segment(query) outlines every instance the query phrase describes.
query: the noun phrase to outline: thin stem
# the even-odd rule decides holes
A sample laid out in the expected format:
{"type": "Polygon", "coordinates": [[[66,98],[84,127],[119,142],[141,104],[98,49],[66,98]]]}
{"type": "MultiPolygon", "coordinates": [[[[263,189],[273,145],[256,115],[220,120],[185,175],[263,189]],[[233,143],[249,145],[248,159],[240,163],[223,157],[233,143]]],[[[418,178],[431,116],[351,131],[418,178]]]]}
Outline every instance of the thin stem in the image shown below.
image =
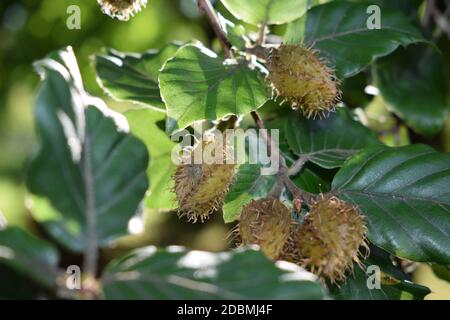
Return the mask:
{"type": "MultiPolygon", "coordinates": [[[[270,135],[269,135],[262,119],[257,111],[252,111],[251,114],[257,126],[260,130],[260,132],[267,145],[269,154],[272,156],[275,152],[279,159],[280,167],[278,175],[278,181],[286,186],[295,198],[302,198],[304,201],[309,202],[314,198],[314,194],[306,192],[298,188],[290,179],[288,174],[288,170],[285,159],[280,153],[280,151],[270,135]]],[[[213,29],[220,42],[226,57],[228,58],[232,57],[231,50],[231,45],[226,36],[222,28],[217,15],[209,0],[198,0],[198,8],[206,14],[213,29]]],[[[280,187],[276,185],[272,191],[275,193],[281,193],[280,187]]],[[[265,33],[265,27],[264,24],[262,28],[264,33],[262,40],[264,43],[265,33]]]]}
{"type": "Polygon", "coordinates": [[[426,27],[430,26],[432,19],[438,28],[434,34],[432,39],[436,39],[440,37],[442,33],[445,33],[450,40],[450,24],[449,19],[450,11],[449,7],[443,14],[438,8],[435,0],[429,0],[427,3],[426,9],[423,21],[423,25],[426,27]]]}
{"type": "Polygon", "coordinates": [[[278,174],[276,182],[269,193],[268,192],[268,197],[278,198],[281,196],[284,186],[283,180],[281,176],[279,175],[278,174]]]}
{"type": "Polygon", "coordinates": [[[218,17],[212,5],[209,0],[198,0],[197,4],[200,11],[204,12],[206,14],[211,25],[222,46],[224,53],[227,58],[231,58],[232,56],[231,49],[232,45],[227,38],[225,33],[222,28],[218,17]]]}
{"type": "Polygon", "coordinates": [[[428,0],[422,24],[423,24],[424,27],[428,27],[430,24],[435,6],[435,0],[428,0]]]}
{"type": "Polygon", "coordinates": [[[437,39],[443,31],[446,34],[448,39],[450,40],[450,21],[449,23],[450,8],[446,10],[446,12],[445,13],[441,13],[437,8],[434,8],[433,12],[433,16],[436,24],[440,30],[440,32],[437,32],[434,38],[437,39]]]}
{"type": "Polygon", "coordinates": [[[284,175],[283,178],[283,182],[286,187],[292,195],[294,198],[303,199],[306,203],[310,203],[316,196],[313,194],[305,191],[297,187],[291,179],[286,175],[284,175]]]}
{"type": "Polygon", "coordinates": [[[267,61],[268,59],[269,54],[269,50],[266,48],[262,46],[256,46],[248,48],[247,49],[246,47],[245,52],[251,54],[255,56],[259,59],[263,61],[267,61]]]}
{"type": "Polygon", "coordinates": [[[396,147],[402,146],[401,145],[401,124],[400,119],[396,118],[395,117],[394,132],[394,142],[396,147]]]}
{"type": "Polygon", "coordinates": [[[85,209],[87,228],[87,242],[84,254],[84,272],[90,277],[95,278],[97,270],[98,256],[98,247],[96,229],[97,220],[96,217],[94,201],[94,185],[91,164],[90,162],[91,158],[91,146],[88,134],[85,138],[84,146],[83,167],[84,184],[86,197],[86,209],[85,209]]]}
{"type": "Polygon", "coordinates": [[[294,176],[298,174],[302,169],[308,160],[308,158],[307,157],[302,155],[303,156],[300,156],[298,160],[289,168],[288,173],[289,176],[294,176]]]}
{"type": "Polygon", "coordinates": [[[263,22],[260,27],[259,33],[258,36],[256,43],[257,46],[261,46],[264,45],[266,39],[267,23],[265,22],[263,22]]]}
{"type": "MultiPolygon", "coordinates": [[[[257,111],[252,111],[251,114],[258,128],[265,130],[261,130],[261,134],[263,138],[266,142],[271,152],[277,152],[279,156],[280,167],[278,175],[278,179],[277,184],[280,183],[285,185],[294,198],[299,198],[303,200],[308,203],[314,199],[315,195],[311,193],[304,191],[297,187],[289,177],[289,170],[286,164],[285,158],[281,155],[279,150],[271,137],[267,133],[264,123],[262,119],[257,111]]],[[[270,194],[278,192],[279,186],[276,185],[271,191],[270,194]]],[[[299,166],[299,163],[296,165],[299,166]]]]}
{"type": "MultiPolygon", "coordinates": [[[[278,148],[276,148],[275,144],[272,138],[270,137],[262,119],[257,111],[252,111],[251,114],[252,117],[255,122],[256,125],[260,131],[260,133],[262,137],[267,144],[268,150],[268,154],[271,155],[273,150],[277,151],[279,155],[279,151],[278,148]]],[[[281,154],[280,157],[281,159],[281,154]]]]}
{"type": "Polygon", "coordinates": [[[216,129],[222,132],[224,132],[228,129],[232,129],[235,128],[237,121],[238,123],[239,118],[235,115],[232,115],[227,118],[228,119],[223,119],[216,125],[216,129]]]}

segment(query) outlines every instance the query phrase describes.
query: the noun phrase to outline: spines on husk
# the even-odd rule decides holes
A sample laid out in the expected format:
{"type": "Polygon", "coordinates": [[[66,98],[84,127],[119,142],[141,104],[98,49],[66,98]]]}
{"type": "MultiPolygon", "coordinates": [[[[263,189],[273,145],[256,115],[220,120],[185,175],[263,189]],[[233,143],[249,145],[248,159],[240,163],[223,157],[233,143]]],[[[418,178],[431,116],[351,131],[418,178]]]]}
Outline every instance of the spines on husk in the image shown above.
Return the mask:
{"type": "Polygon", "coordinates": [[[286,260],[295,262],[319,276],[323,279],[327,279],[333,283],[345,280],[346,272],[353,269],[354,262],[360,265],[361,248],[367,255],[368,249],[366,242],[366,236],[367,230],[365,218],[361,214],[359,208],[339,199],[336,197],[323,197],[311,205],[310,211],[304,218],[303,223],[299,225],[287,248],[286,260]]]}
{"type": "Polygon", "coordinates": [[[238,230],[242,245],[250,245],[254,244],[259,246],[264,254],[270,259],[275,260],[282,256],[283,250],[290,235],[291,219],[290,210],[282,203],[278,199],[272,198],[266,198],[264,199],[254,200],[245,206],[241,212],[238,230]]]}
{"type": "Polygon", "coordinates": [[[300,109],[305,116],[309,118],[323,115],[333,111],[340,100],[339,82],[336,77],[334,71],[327,64],[325,60],[319,57],[317,51],[296,45],[281,45],[280,47],[272,49],[268,59],[269,77],[276,94],[282,97],[290,103],[293,109],[300,109]]]}
{"type": "Polygon", "coordinates": [[[135,14],[139,12],[142,8],[146,6],[148,0],[97,0],[101,8],[102,12],[114,18],[124,21],[126,21],[135,14]]]}
{"type": "Polygon", "coordinates": [[[202,163],[199,164],[194,161],[194,156],[196,152],[196,148],[204,147],[211,143],[215,143],[213,139],[209,141],[201,141],[192,150],[187,157],[191,158],[191,163],[186,164],[182,164],[177,167],[173,177],[175,182],[175,186],[174,190],[179,204],[178,213],[179,217],[187,217],[188,221],[196,222],[199,220],[203,222],[208,219],[211,214],[220,209],[223,205],[225,195],[226,195],[233,180],[235,172],[235,165],[226,163],[229,152],[225,146],[223,149],[223,163],[202,163]]]}

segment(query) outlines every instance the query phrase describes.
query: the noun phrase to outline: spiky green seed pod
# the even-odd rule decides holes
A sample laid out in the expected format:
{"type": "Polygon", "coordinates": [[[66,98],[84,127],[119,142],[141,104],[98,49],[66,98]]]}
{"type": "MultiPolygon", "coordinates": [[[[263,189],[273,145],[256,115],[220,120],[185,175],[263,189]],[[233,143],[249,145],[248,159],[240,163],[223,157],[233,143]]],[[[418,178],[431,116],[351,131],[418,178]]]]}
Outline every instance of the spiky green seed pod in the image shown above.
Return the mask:
{"type": "Polygon", "coordinates": [[[288,100],[291,104],[292,108],[301,110],[307,118],[320,116],[334,110],[340,98],[340,92],[338,88],[339,83],[335,76],[334,71],[326,64],[324,60],[319,58],[317,52],[297,45],[281,45],[280,47],[272,50],[268,59],[269,73],[269,78],[277,94],[288,100]]]}
{"type": "Polygon", "coordinates": [[[243,245],[250,245],[255,244],[259,246],[261,250],[269,259],[276,260],[282,255],[284,247],[289,238],[291,225],[291,217],[289,209],[277,199],[271,198],[264,198],[266,199],[254,200],[246,205],[240,215],[239,230],[239,234],[243,245]]]}
{"type": "Polygon", "coordinates": [[[203,222],[208,219],[211,214],[221,208],[225,197],[233,180],[235,172],[235,165],[224,163],[229,155],[229,151],[223,147],[223,162],[220,164],[205,164],[207,163],[197,164],[193,162],[196,148],[203,147],[215,141],[202,141],[191,152],[188,156],[192,158],[192,164],[183,164],[178,166],[173,177],[175,182],[175,186],[174,190],[179,204],[178,213],[179,217],[187,217],[188,221],[196,222],[199,220],[203,222]]]}
{"type": "Polygon", "coordinates": [[[126,21],[136,13],[138,13],[142,8],[146,6],[148,0],[97,0],[101,7],[102,12],[112,17],[112,18],[116,18],[123,21],[126,21]]]}
{"type": "Polygon", "coordinates": [[[305,216],[303,224],[298,227],[294,241],[294,246],[299,258],[297,262],[302,266],[321,277],[329,280],[333,282],[344,280],[346,271],[353,268],[353,262],[360,263],[359,257],[361,248],[366,248],[368,253],[366,242],[366,235],[367,231],[365,219],[360,213],[358,208],[335,197],[325,197],[312,204],[310,212],[305,216]]]}

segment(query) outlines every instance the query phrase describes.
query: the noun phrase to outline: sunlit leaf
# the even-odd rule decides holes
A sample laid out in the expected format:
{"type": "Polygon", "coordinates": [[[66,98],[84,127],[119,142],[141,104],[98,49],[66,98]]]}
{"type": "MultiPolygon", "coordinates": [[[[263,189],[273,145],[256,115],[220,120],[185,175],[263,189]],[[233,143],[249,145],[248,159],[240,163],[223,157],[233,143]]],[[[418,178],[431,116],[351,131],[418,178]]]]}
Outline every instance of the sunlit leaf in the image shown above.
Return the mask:
{"type": "Polygon", "coordinates": [[[107,245],[110,241],[126,233],[128,221],[136,212],[148,186],[146,174],[149,158],[145,145],[129,133],[128,123],[125,117],[108,109],[101,99],[91,97],[84,91],[75,56],[71,48],[52,53],[34,65],[43,78],[35,104],[35,117],[39,146],[28,167],[27,184],[29,190],[34,195],[35,205],[32,209],[34,216],[56,240],[71,250],[81,251],[93,242],[101,246],[107,245]]]}

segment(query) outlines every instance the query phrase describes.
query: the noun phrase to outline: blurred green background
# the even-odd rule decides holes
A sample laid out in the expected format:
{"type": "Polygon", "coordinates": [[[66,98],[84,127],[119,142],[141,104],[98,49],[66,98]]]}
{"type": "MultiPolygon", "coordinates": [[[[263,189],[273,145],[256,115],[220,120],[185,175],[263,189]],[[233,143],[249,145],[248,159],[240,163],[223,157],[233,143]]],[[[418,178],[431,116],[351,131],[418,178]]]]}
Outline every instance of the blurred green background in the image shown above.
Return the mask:
{"type": "Polygon", "coordinates": [[[196,39],[206,42],[211,35],[205,33],[206,28],[202,28],[203,20],[199,21],[199,16],[194,0],[150,0],[147,8],[127,22],[116,21],[101,13],[99,6],[95,0],[27,0],[17,1],[1,0],[0,5],[0,210],[6,218],[9,224],[31,227],[24,205],[24,162],[32,150],[34,143],[34,134],[32,116],[33,99],[39,79],[32,67],[33,61],[43,58],[49,52],[69,45],[73,46],[81,69],[86,88],[91,93],[105,99],[110,107],[123,110],[131,107],[123,103],[115,103],[104,95],[97,84],[90,57],[95,53],[100,52],[103,47],[112,47],[122,51],[142,52],[150,48],[157,48],[174,39],[185,41],[196,39]],[[69,30],[66,26],[66,21],[69,16],[67,8],[74,4],[81,8],[81,30],[69,30]]]}
{"type": "MultiPolygon", "coordinates": [[[[142,52],[152,48],[158,48],[171,41],[178,40],[187,42],[196,39],[212,45],[214,36],[207,26],[207,22],[198,12],[195,0],[149,0],[147,8],[125,23],[102,14],[96,0],[25,0],[19,1],[1,0],[0,5],[0,217],[4,216],[9,225],[17,225],[42,237],[47,236],[32,219],[26,208],[26,189],[24,185],[27,159],[35,148],[35,137],[33,125],[33,101],[40,78],[33,70],[32,63],[44,57],[51,51],[70,45],[75,51],[87,91],[104,99],[110,108],[121,111],[137,106],[125,103],[113,101],[103,93],[96,81],[91,56],[106,47],[111,47],[121,51],[142,52]],[[81,30],[69,30],[66,25],[68,17],[67,8],[75,4],[81,8],[81,30]]],[[[125,238],[109,251],[103,253],[104,263],[127,249],[147,244],[164,245],[184,245],[192,248],[216,251],[225,250],[229,244],[227,237],[230,227],[224,225],[220,215],[216,215],[208,225],[193,225],[179,220],[173,212],[146,211],[143,226],[137,221],[133,224],[135,233],[145,227],[143,234],[125,238]]],[[[63,263],[80,258],[66,253],[63,263]]]]}
{"type": "MultiPolygon", "coordinates": [[[[45,237],[42,231],[31,219],[26,208],[24,180],[27,158],[33,150],[35,141],[34,134],[32,109],[34,96],[39,79],[32,67],[33,61],[43,58],[48,52],[70,45],[74,48],[86,87],[90,93],[103,98],[112,109],[124,110],[134,106],[124,103],[114,102],[103,94],[96,82],[94,71],[90,57],[105,47],[111,47],[121,51],[141,52],[151,48],[158,48],[173,40],[188,41],[196,39],[209,45],[218,46],[214,41],[214,37],[204,18],[199,15],[195,0],[149,0],[147,7],[128,22],[121,22],[102,14],[96,0],[0,0],[0,216],[4,216],[10,225],[17,225],[30,231],[45,237]],[[75,4],[81,8],[81,30],[69,30],[66,26],[66,21],[69,16],[66,8],[75,4]]],[[[177,219],[175,214],[157,211],[147,211],[143,233],[122,239],[115,247],[103,254],[105,261],[125,250],[142,244],[170,245],[175,244],[184,245],[192,248],[216,251],[225,249],[230,243],[226,238],[229,232],[230,226],[224,226],[220,215],[216,215],[208,225],[191,225],[177,219]]],[[[430,271],[424,266],[416,277],[420,283],[430,286],[438,294],[433,297],[450,298],[450,288],[446,282],[433,284],[436,280],[430,271]]],[[[69,255],[63,259],[70,261],[78,258],[69,255]]],[[[232,18],[221,8],[228,19],[232,18]]]]}

